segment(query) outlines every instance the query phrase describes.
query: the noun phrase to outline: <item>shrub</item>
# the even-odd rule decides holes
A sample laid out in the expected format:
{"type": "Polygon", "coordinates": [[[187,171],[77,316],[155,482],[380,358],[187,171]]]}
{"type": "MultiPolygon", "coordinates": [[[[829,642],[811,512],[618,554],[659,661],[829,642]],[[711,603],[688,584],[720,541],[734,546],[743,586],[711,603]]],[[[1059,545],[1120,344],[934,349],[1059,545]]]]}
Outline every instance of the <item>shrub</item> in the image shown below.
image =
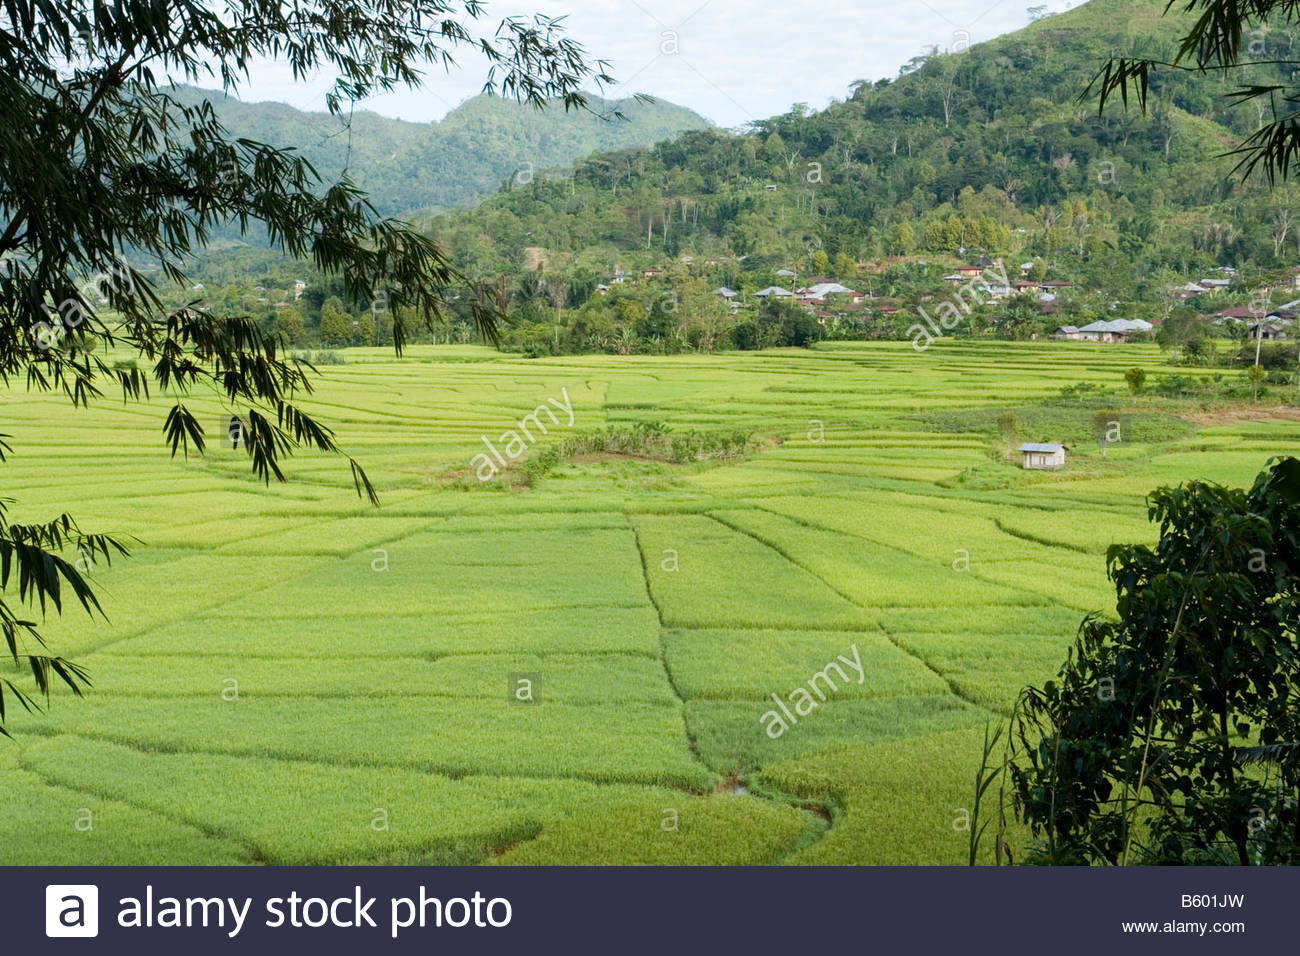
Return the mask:
{"type": "Polygon", "coordinates": [[[1111,395],[1111,389],[1098,383],[1082,382],[1071,386],[1066,386],[1061,389],[1060,394],[1061,399],[1077,401],[1081,404],[1086,404],[1105,400],[1111,395]]]}
{"type": "Polygon", "coordinates": [[[1158,547],[1113,545],[1106,558],[1117,595],[1117,621],[1087,617],[1057,680],[1026,690],[1012,724],[1017,744],[1010,764],[1017,813],[1041,840],[1029,859],[1054,864],[1205,864],[1275,865],[1300,863],[1300,812],[1294,796],[1300,784],[1300,728],[1296,710],[1297,613],[1300,603],[1300,460],[1287,457],[1261,474],[1249,491],[1197,481],[1151,493],[1150,517],[1161,529],[1158,547]]]}

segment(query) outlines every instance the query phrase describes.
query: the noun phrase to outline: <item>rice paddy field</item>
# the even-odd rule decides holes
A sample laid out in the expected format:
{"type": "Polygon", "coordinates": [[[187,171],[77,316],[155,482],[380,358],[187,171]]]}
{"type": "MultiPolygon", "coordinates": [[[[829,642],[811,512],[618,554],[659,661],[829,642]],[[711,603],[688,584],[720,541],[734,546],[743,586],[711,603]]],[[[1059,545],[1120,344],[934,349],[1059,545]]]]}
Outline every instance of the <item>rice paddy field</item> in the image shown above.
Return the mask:
{"type": "MultiPolygon", "coordinates": [[[[92,569],[108,620],[73,612],[46,622],[51,648],[88,668],[95,686],[83,700],[57,692],[44,714],[8,713],[13,741],[0,740],[0,862],[14,864],[957,864],[966,862],[968,834],[962,827],[986,724],[1006,717],[1021,687],[1053,677],[1084,614],[1114,610],[1104,557],[1111,543],[1154,541],[1143,498],[1153,487],[1198,478],[1245,485],[1276,455],[1300,450],[1300,424],[1288,409],[1190,417],[1126,393],[1123,370],[1141,364],[1153,380],[1171,372],[1154,347],[943,342],[921,355],[902,342],[714,356],[523,359],[471,347],[417,347],[399,361],[378,350],[349,350],[346,365],[323,368],[310,402],[376,482],[382,508],[358,500],[344,460],[308,454],[289,461],[289,483],[266,487],[251,475],[244,452],[213,444],[204,456],[171,458],[161,439],[167,400],[75,411],[55,396],[0,392],[0,427],[15,451],[0,471],[16,522],[72,513],[85,529],[133,537],[131,557],[92,569]],[[571,455],[525,482],[516,468],[480,483],[471,463],[541,404],[570,402],[530,443],[522,462],[574,433],[657,422],[671,430],[753,435],[744,459],[680,464],[623,453],[571,455]],[[1029,473],[1000,458],[996,416],[1010,408],[1022,423],[1018,440],[1070,443],[1065,470],[1029,473]],[[1089,431],[1096,409],[1060,398],[1061,388],[1085,382],[1110,388],[1128,433],[1102,457],[1089,431]],[[837,659],[846,675],[774,735],[772,713],[837,659]]],[[[225,420],[216,401],[194,397],[216,436],[225,420]]]]}

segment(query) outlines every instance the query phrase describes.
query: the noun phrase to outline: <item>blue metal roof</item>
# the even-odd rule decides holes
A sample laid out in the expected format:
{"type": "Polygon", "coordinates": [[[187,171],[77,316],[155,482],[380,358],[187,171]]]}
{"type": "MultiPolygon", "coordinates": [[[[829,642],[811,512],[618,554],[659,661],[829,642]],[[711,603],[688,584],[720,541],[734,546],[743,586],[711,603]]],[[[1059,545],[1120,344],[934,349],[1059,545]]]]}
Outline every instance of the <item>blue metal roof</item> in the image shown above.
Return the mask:
{"type": "Polygon", "coordinates": [[[1020,446],[1020,451],[1025,452],[1054,453],[1063,450],[1064,446],[1057,444],[1029,443],[1025,443],[1020,446]]]}

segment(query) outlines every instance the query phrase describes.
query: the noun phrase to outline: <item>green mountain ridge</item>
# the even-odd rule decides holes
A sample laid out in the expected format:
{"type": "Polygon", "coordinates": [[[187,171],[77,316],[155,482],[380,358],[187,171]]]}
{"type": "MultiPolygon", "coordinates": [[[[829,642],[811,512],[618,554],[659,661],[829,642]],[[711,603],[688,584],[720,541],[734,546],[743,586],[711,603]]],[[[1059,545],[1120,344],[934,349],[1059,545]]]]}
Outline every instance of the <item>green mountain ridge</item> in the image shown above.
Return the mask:
{"type": "MultiPolygon", "coordinates": [[[[1185,73],[1154,75],[1148,113],[1113,102],[1100,116],[1094,97],[1080,97],[1109,56],[1137,53],[1170,57],[1191,19],[1176,10],[1165,16],[1165,0],[1094,0],[960,53],[921,58],[896,79],[855,85],[850,96],[817,113],[801,108],[755,124],[753,132],[739,135],[716,129],[691,132],[653,147],[587,157],[563,184],[542,178],[494,197],[472,212],[440,217],[433,229],[462,265],[477,275],[518,273],[545,248],[549,260],[594,273],[622,264],[657,264],[690,257],[746,257],[747,268],[793,266],[806,274],[814,250],[863,262],[919,254],[967,256],[972,249],[1010,256],[1042,256],[1112,298],[1134,298],[1142,278],[1166,269],[1185,274],[1224,265],[1280,266],[1300,257],[1294,228],[1275,249],[1270,211],[1282,195],[1232,176],[1233,160],[1223,155],[1256,130],[1260,118],[1251,104],[1232,104],[1223,94],[1246,82],[1287,82],[1289,68],[1253,67],[1222,75],[1185,73]]],[[[1296,37],[1284,28],[1251,35],[1264,48],[1257,60],[1284,59],[1296,37]]]]}
{"type": "Polygon", "coordinates": [[[480,95],[464,101],[438,122],[418,123],[389,118],[364,109],[344,118],[301,110],[281,102],[247,102],[213,91],[181,86],[175,97],[186,104],[210,99],[221,121],[237,136],[302,151],[326,181],[334,181],[346,170],[384,215],[404,215],[414,211],[467,206],[495,192],[507,179],[523,180],[542,171],[563,168],[591,152],[647,146],[685,131],[707,129],[711,124],[693,111],[661,100],[589,98],[591,112],[566,110],[558,102],[541,110],[496,96],[480,95]]]}

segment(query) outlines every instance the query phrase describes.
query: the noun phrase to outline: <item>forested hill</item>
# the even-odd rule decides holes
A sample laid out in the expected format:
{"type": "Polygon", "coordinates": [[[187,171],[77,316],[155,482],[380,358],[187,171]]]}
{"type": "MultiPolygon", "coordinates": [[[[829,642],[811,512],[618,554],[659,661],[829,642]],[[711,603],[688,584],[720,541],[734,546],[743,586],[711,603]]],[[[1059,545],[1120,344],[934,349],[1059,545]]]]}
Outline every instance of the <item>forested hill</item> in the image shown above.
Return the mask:
{"type": "MultiPolygon", "coordinates": [[[[1177,12],[1162,16],[1167,0],[1095,0],[996,40],[961,51],[913,60],[896,79],[856,83],[845,100],[816,113],[800,105],[741,136],[710,128],[648,148],[609,153],[581,160],[572,179],[537,180],[498,195],[471,212],[439,218],[433,231],[468,269],[481,275],[516,272],[544,258],[554,268],[605,274],[615,265],[660,265],[683,257],[745,257],[745,268],[807,267],[813,250],[866,263],[892,256],[958,254],[961,250],[1051,258],[1052,266],[1108,294],[1130,299],[1133,288],[1117,289],[1161,268],[1184,271],[1230,264],[1289,265],[1300,259],[1293,227],[1276,243],[1278,206],[1299,206],[1288,193],[1271,194],[1260,183],[1241,185],[1224,153],[1256,129],[1261,118],[1252,104],[1233,106],[1222,94],[1243,83],[1276,80],[1276,67],[1239,69],[1230,77],[1184,73],[1154,78],[1148,115],[1115,102],[1099,117],[1095,97],[1079,97],[1112,53],[1172,54],[1189,21],[1177,12]]],[[[1287,56],[1297,37],[1278,29],[1249,36],[1255,61],[1287,56]]]]}
{"type": "Polygon", "coordinates": [[[303,111],[279,102],[242,102],[211,91],[183,87],[177,98],[189,102],[210,99],[223,123],[236,135],[279,146],[297,146],[326,179],[333,181],[346,167],[382,213],[400,215],[415,210],[464,206],[496,191],[508,178],[527,179],[528,172],[567,167],[576,159],[596,151],[651,145],[683,131],[706,129],[709,121],[690,110],[664,101],[607,100],[591,96],[591,112],[566,111],[559,102],[540,110],[498,97],[482,95],[467,100],[437,123],[414,123],[391,119],[366,111],[355,112],[349,125],[325,113],[303,111]]]}

